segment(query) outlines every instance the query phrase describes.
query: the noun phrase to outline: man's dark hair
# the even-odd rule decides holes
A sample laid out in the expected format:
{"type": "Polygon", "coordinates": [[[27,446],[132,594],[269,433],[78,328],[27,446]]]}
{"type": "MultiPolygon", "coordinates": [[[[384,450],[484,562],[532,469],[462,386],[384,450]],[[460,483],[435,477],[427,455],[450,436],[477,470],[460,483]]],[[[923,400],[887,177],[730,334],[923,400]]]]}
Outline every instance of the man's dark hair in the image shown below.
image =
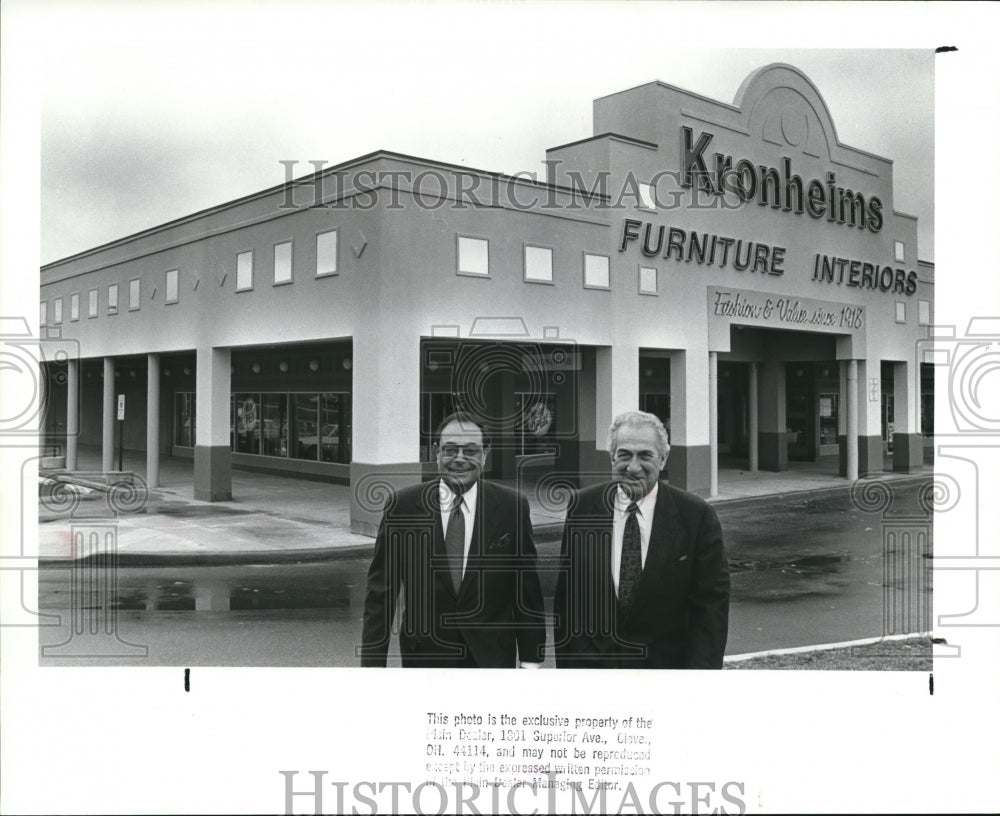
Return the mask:
{"type": "Polygon", "coordinates": [[[484,421],[465,411],[457,411],[446,416],[436,428],[432,437],[432,442],[439,446],[442,433],[445,427],[453,422],[457,422],[463,425],[469,424],[474,425],[481,430],[483,440],[483,445],[484,449],[491,446],[491,439],[488,427],[484,421]]]}

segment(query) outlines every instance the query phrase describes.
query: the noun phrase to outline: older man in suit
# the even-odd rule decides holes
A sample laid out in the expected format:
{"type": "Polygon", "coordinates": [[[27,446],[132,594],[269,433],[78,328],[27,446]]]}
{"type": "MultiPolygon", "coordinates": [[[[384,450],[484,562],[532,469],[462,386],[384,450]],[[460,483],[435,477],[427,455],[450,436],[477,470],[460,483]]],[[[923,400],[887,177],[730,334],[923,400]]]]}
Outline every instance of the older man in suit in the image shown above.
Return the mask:
{"type": "Polygon", "coordinates": [[[545,623],[528,503],[518,492],[480,478],[490,443],[484,425],[464,413],[447,416],[436,431],[434,446],[439,479],[401,490],[387,500],[368,577],[360,654],[362,666],[385,666],[397,599],[402,586],[405,599],[398,641],[403,667],[486,668],[520,667],[536,669],[543,659],[545,623]]]}
{"type": "Polygon", "coordinates": [[[613,481],[579,491],[570,501],[564,531],[555,605],[555,649],[558,668],[648,668],[721,669],[727,637],[730,583],[721,527],[713,509],[704,501],[658,479],[670,453],[666,429],[656,416],[635,410],[618,416],[610,427],[608,443],[612,465],[613,481]]]}

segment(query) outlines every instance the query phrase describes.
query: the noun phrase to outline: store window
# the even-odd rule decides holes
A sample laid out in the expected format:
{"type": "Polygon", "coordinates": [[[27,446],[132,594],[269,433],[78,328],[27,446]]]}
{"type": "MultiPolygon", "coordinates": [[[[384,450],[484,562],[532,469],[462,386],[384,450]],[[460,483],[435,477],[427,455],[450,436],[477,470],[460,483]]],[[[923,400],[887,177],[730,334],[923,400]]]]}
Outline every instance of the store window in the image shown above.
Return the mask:
{"type": "Polygon", "coordinates": [[[236,291],[242,291],[251,290],[253,287],[253,251],[251,250],[237,254],[237,272],[236,291]]]}
{"type": "Polygon", "coordinates": [[[931,322],[931,304],[929,300],[921,299],[918,302],[918,307],[919,325],[929,325],[931,322]]]}
{"type": "Polygon", "coordinates": [[[638,183],[639,195],[639,206],[644,209],[655,210],[655,192],[653,186],[647,183],[638,183]]]}
{"type": "Polygon", "coordinates": [[[178,302],[179,296],[179,270],[174,269],[166,271],[165,290],[165,302],[169,304],[178,302]]]}
{"type": "Polygon", "coordinates": [[[654,295],[658,294],[658,269],[651,267],[639,266],[639,293],[646,295],[654,295]]]}
{"type": "Polygon", "coordinates": [[[351,399],[348,393],[264,393],[234,393],[232,401],[232,448],[234,452],[254,454],[305,461],[349,464],[351,459],[351,399]]]}
{"type": "Polygon", "coordinates": [[[338,271],[338,230],[319,233],[316,237],[316,276],[335,275],[338,271]]]}
{"type": "Polygon", "coordinates": [[[70,320],[75,321],[79,320],[80,302],[80,298],[79,293],[72,293],[70,299],[70,320]]]}
{"type": "Polygon", "coordinates": [[[195,394],[188,392],[175,393],[175,410],[174,445],[180,447],[194,447],[196,438],[196,413],[195,394]]]}
{"type": "Polygon", "coordinates": [[[528,245],[524,246],[524,278],[525,282],[549,283],[553,282],[553,252],[550,248],[528,245]]]}
{"type": "Polygon", "coordinates": [[[292,244],[290,241],[279,243],[274,245],[274,270],[273,281],[274,285],[292,282],[292,244]]]}
{"type": "Polygon", "coordinates": [[[458,236],[458,274],[481,276],[489,276],[489,243],[486,239],[458,236]]]}
{"type": "Polygon", "coordinates": [[[88,318],[96,318],[98,315],[98,289],[90,289],[88,295],[88,318]]]}
{"type": "Polygon", "coordinates": [[[260,394],[238,393],[234,395],[234,445],[233,450],[238,453],[260,454],[260,394]]]}
{"type": "Polygon", "coordinates": [[[110,315],[116,314],[118,310],[118,283],[109,284],[108,289],[108,301],[107,310],[110,315]]]}
{"type": "Polygon", "coordinates": [[[132,279],[129,283],[129,311],[140,309],[140,279],[132,279]]]}
{"type": "Polygon", "coordinates": [[[609,260],[607,256],[584,253],[584,288],[610,289],[609,260]]]}

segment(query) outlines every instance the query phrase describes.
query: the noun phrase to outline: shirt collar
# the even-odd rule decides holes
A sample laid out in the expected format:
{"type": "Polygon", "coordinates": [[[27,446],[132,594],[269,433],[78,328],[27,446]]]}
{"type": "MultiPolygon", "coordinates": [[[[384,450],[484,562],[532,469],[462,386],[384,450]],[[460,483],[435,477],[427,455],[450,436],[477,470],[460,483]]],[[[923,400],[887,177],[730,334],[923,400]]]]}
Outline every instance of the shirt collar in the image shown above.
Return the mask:
{"type": "MultiPolygon", "coordinates": [[[[439,479],[439,496],[441,508],[451,511],[455,498],[455,493],[444,479],[439,479]]],[[[463,497],[465,507],[471,508],[472,504],[476,500],[478,493],[478,481],[475,482],[464,492],[463,497]]]]}
{"type": "MultiPolygon", "coordinates": [[[[639,515],[645,518],[649,516],[655,507],[656,500],[658,493],[659,482],[657,482],[649,493],[637,502],[639,515]]],[[[619,486],[616,492],[615,504],[615,508],[618,513],[625,514],[632,501],[619,486]]]]}

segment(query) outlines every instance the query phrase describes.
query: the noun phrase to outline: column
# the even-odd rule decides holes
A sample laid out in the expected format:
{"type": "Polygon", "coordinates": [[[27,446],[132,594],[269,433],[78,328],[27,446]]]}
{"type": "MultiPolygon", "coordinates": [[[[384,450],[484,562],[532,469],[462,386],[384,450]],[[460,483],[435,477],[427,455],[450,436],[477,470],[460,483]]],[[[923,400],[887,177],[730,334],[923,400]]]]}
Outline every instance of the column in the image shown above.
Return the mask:
{"type": "MultiPolygon", "coordinates": [[[[372,327],[354,336],[352,350],[353,459],[350,466],[351,492],[351,528],[353,532],[374,536],[377,531],[387,490],[420,483],[423,469],[419,452],[421,406],[420,402],[421,338],[419,332],[397,326],[392,329],[391,342],[387,342],[384,327],[372,327]]],[[[469,383],[452,382],[452,391],[468,391],[469,383]]]]}
{"type": "Polygon", "coordinates": [[[606,450],[606,433],[614,418],[624,412],[638,409],[639,394],[639,350],[637,345],[621,344],[609,347],[605,346],[596,348],[596,389],[595,422],[598,446],[606,450]]]}
{"type": "Polygon", "coordinates": [[[709,352],[709,444],[710,452],[709,475],[709,494],[713,497],[718,496],[718,352],[709,352]]]}
{"type": "Polygon", "coordinates": [[[66,469],[72,471],[78,468],[78,447],[80,423],[80,360],[76,358],[67,360],[67,409],[66,432],[66,456],[65,465],[66,469]]]}
{"type": "Polygon", "coordinates": [[[146,421],[147,425],[146,440],[147,458],[146,465],[146,480],[149,488],[159,487],[160,450],[159,428],[160,420],[160,358],[158,354],[147,354],[147,412],[146,421]]]}
{"type": "Polygon", "coordinates": [[[847,377],[846,411],[847,415],[846,448],[847,463],[846,476],[849,481],[857,481],[859,472],[858,417],[858,362],[854,359],[846,360],[847,377]]]}
{"type": "Polygon", "coordinates": [[[748,441],[749,453],[749,464],[748,468],[750,472],[757,472],[759,468],[759,442],[758,438],[759,426],[758,401],[758,364],[755,360],[749,364],[749,393],[748,397],[749,409],[749,437],[748,441]]]}
{"type": "Polygon", "coordinates": [[[203,501],[229,501],[232,497],[230,430],[231,354],[228,348],[199,348],[197,349],[196,378],[196,441],[194,463],[194,498],[203,501]]]}
{"type": "Polygon", "coordinates": [[[115,371],[114,358],[106,356],[103,360],[103,390],[102,413],[102,471],[106,473],[111,471],[114,466],[114,435],[116,416],[115,389],[115,371]]]}
{"type": "Polygon", "coordinates": [[[893,444],[893,471],[918,472],[922,470],[923,460],[923,439],[919,431],[919,366],[906,362],[893,363],[895,425],[893,444]]]}
{"type": "Polygon", "coordinates": [[[785,362],[767,359],[762,366],[759,394],[759,468],[770,471],[781,471],[787,469],[788,457],[786,405],[785,362]]]}
{"type": "Polygon", "coordinates": [[[863,475],[884,471],[884,458],[882,434],[881,363],[880,359],[856,359],[858,398],[857,404],[858,458],[858,474],[863,475]]]}
{"type": "Polygon", "coordinates": [[[711,488],[711,465],[712,461],[709,414],[704,408],[709,402],[709,373],[706,358],[683,351],[671,351],[670,356],[671,448],[667,466],[671,483],[685,490],[695,492],[708,493],[711,488]]]}
{"type": "Polygon", "coordinates": [[[596,349],[592,347],[580,347],[581,363],[577,378],[577,422],[579,453],[579,475],[581,487],[606,481],[610,472],[610,463],[606,449],[607,426],[599,427],[597,423],[597,406],[596,349]]]}

